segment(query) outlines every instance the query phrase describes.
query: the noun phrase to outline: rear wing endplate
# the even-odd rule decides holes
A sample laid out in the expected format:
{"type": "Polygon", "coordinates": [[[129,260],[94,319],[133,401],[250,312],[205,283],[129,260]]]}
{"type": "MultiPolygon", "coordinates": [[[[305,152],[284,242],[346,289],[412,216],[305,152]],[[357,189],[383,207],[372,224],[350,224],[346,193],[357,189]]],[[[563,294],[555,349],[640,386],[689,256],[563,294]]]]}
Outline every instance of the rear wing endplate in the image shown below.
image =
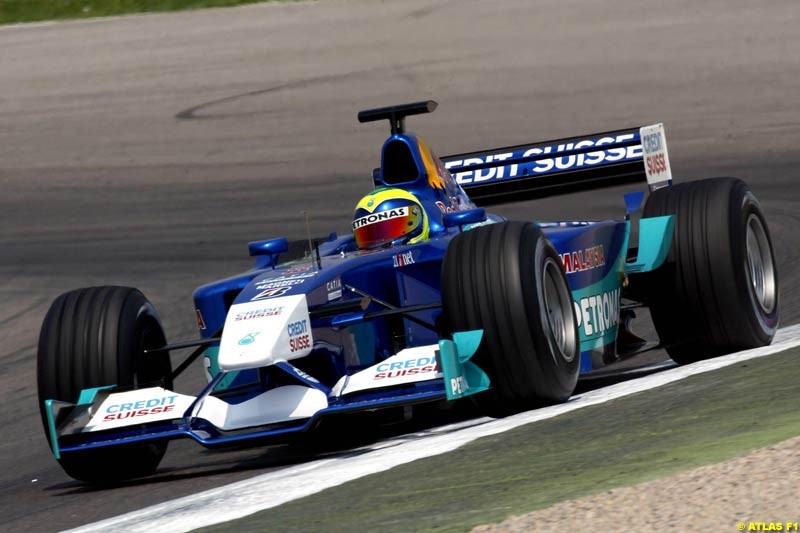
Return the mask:
{"type": "Polygon", "coordinates": [[[672,181],[663,124],[612,131],[602,133],[449,156],[441,158],[445,165],[476,205],[490,205],[618,185],[647,180],[651,190],[670,185],[672,181]]]}

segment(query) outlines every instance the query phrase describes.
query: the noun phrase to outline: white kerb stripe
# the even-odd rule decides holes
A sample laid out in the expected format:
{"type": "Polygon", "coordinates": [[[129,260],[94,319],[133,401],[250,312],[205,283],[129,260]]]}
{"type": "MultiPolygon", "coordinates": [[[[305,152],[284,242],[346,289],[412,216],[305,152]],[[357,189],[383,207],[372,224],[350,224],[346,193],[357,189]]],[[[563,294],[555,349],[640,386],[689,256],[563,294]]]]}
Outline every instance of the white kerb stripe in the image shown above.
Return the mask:
{"type": "Polygon", "coordinates": [[[159,504],[71,530],[71,532],[139,532],[162,531],[181,532],[236,519],[301,498],[367,475],[388,470],[398,465],[451,451],[479,438],[507,431],[522,425],[554,417],[572,411],[664,385],[695,375],[785,350],[800,345],[800,324],[779,331],[772,345],[668,370],[641,378],[599,389],[574,397],[567,403],[527,412],[499,420],[484,418],[436,428],[415,434],[398,437],[369,447],[372,451],[355,455],[319,460],[257,476],[253,478],[159,504]]]}

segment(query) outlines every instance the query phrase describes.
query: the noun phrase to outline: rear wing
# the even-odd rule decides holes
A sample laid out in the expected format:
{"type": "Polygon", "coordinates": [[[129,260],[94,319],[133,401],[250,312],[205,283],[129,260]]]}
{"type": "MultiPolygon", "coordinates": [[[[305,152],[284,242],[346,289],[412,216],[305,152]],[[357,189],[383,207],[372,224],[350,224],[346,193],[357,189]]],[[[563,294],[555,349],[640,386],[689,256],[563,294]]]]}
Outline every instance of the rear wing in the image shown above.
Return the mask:
{"type": "Polygon", "coordinates": [[[618,185],[647,180],[651,190],[670,185],[672,180],[663,125],[656,125],[612,131],[585,136],[568,138],[442,157],[445,166],[477,205],[490,205],[618,185]]]}

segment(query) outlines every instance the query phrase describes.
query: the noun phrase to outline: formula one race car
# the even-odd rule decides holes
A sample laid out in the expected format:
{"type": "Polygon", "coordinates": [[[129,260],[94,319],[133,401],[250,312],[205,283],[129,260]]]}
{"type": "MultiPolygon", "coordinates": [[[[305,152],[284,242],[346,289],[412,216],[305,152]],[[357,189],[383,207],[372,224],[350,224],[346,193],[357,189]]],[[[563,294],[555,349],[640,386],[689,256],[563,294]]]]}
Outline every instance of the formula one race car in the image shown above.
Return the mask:
{"type": "Polygon", "coordinates": [[[743,181],[726,177],[673,185],[663,126],[657,125],[438,158],[419,136],[403,131],[406,116],[432,112],[437,105],[430,101],[359,112],[359,121],[390,120],[391,135],[382,146],[381,166],[372,173],[377,188],[357,203],[352,234],[311,243],[306,258],[280,263],[289,246],[285,237],[249,243],[255,266],[245,273],[198,288],[194,294],[200,340],[168,344],[155,310],[138,289],[112,286],[77,289],[57,297],[44,320],[38,350],[38,389],[45,429],[56,458],[71,477],[89,482],[106,483],[153,473],[172,438],[190,437],[206,447],[279,439],[314,428],[324,416],[470,397],[478,408],[495,417],[570,398],[579,375],[656,347],[634,335],[629,326],[636,307],[648,306],[662,347],[680,365],[771,342],[779,322],[778,280],[767,223],[757,201],[743,181]],[[626,214],[623,220],[543,222],[510,221],[485,212],[481,206],[645,180],[651,189],[638,224],[638,247],[630,246],[631,218],[644,201],[644,191],[625,195],[626,214]],[[207,365],[209,384],[195,396],[172,391],[173,378],[202,355],[207,365]],[[194,347],[193,353],[173,371],[168,352],[194,347]]]}

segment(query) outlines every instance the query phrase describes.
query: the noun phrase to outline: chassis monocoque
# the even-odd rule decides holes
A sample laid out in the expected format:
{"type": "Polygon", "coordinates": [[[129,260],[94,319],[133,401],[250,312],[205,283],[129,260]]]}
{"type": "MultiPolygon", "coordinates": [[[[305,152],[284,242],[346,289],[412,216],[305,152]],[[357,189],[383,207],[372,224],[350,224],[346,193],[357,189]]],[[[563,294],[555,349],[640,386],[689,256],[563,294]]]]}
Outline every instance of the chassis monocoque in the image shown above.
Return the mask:
{"type": "Polygon", "coordinates": [[[68,474],[83,481],[105,483],[148,474],[156,468],[170,439],[187,436],[208,447],[277,438],[309,430],[327,415],[470,397],[479,408],[495,417],[570,398],[579,375],[659,345],[681,364],[770,343],[779,322],[777,275],[767,224],[755,197],[740,179],[718,178],[673,185],[663,128],[658,125],[438,158],[418,136],[404,131],[405,116],[433,111],[433,101],[360,112],[361,122],[389,119],[393,131],[382,147],[381,167],[373,172],[375,186],[402,188],[419,197],[430,221],[430,239],[419,243],[359,251],[351,235],[315,241],[304,259],[280,263],[289,243],[283,238],[249,243],[255,266],[243,274],[198,288],[194,295],[201,339],[168,345],[156,311],[137,289],[111,286],[77,289],[55,299],[41,329],[38,359],[38,385],[45,430],[55,455],[68,474]],[[486,213],[481,206],[590,188],[647,180],[650,190],[639,224],[638,247],[630,246],[631,219],[643,203],[644,191],[625,195],[625,218],[605,221],[519,222],[486,213]],[[200,356],[206,362],[209,384],[195,396],[172,391],[172,379],[200,356]],[[649,306],[660,341],[647,344],[628,327],[637,306],[649,306]],[[193,347],[187,359],[173,370],[169,353],[193,347]]]}

